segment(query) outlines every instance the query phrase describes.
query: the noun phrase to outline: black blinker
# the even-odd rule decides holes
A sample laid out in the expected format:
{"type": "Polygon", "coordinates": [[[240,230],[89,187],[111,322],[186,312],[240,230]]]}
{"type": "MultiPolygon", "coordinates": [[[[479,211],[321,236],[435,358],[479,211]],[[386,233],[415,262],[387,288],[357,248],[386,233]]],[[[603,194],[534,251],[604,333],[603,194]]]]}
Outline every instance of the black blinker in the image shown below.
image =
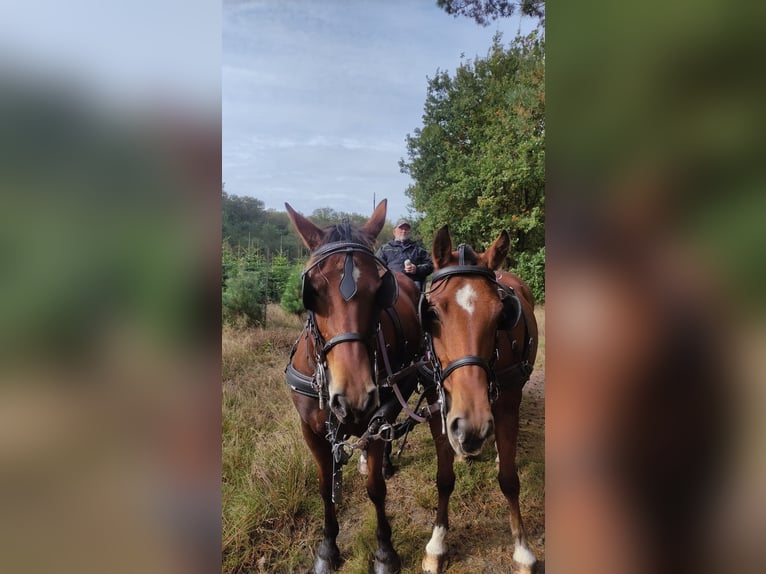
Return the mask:
{"type": "Polygon", "coordinates": [[[349,301],[355,294],[357,290],[357,282],[354,276],[354,271],[355,267],[353,257],[351,253],[347,253],[345,258],[343,274],[339,287],[341,294],[346,301],[349,301]]]}

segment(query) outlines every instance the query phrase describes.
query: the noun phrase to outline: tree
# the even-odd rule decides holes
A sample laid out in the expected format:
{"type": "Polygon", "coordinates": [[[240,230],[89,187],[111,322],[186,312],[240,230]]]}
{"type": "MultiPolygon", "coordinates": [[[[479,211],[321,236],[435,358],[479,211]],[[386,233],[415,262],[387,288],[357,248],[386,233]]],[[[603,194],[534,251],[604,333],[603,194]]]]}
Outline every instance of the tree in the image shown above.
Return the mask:
{"type": "Polygon", "coordinates": [[[224,322],[228,324],[241,324],[250,328],[263,323],[263,311],[267,296],[264,278],[263,267],[259,268],[242,258],[233,274],[228,278],[222,292],[222,312],[224,322]]]}
{"type": "Polygon", "coordinates": [[[281,296],[280,306],[287,312],[292,314],[299,315],[305,310],[303,304],[300,291],[302,283],[302,276],[303,266],[297,266],[292,269],[289,275],[281,296]]]}
{"type": "Polygon", "coordinates": [[[496,237],[505,228],[512,236],[512,259],[522,252],[537,253],[544,244],[545,129],[544,64],[544,42],[534,33],[526,37],[516,38],[506,50],[497,34],[486,58],[462,63],[453,76],[439,70],[429,81],[423,117],[423,126],[407,137],[408,160],[399,160],[402,172],[410,175],[415,182],[406,191],[415,210],[425,215],[418,227],[426,238],[447,222],[456,237],[479,248],[496,237]]]}
{"type": "Polygon", "coordinates": [[[269,264],[268,289],[269,300],[272,302],[279,302],[281,298],[291,271],[291,267],[288,259],[284,253],[281,251],[273,256],[269,264]]]}
{"type": "Polygon", "coordinates": [[[545,0],[437,0],[437,5],[451,15],[468,17],[473,19],[482,26],[487,26],[491,22],[499,18],[512,16],[518,7],[522,15],[537,18],[543,25],[545,20],[545,0]]]}
{"type": "Polygon", "coordinates": [[[258,230],[266,220],[266,213],[263,201],[251,197],[230,195],[223,189],[222,194],[222,231],[223,239],[233,247],[240,245],[249,245],[252,240],[258,236],[258,230]]]}
{"type": "Polygon", "coordinates": [[[224,241],[222,245],[222,287],[224,286],[229,278],[236,274],[237,260],[236,256],[235,256],[231,247],[228,242],[224,241]]]}
{"type": "Polygon", "coordinates": [[[303,257],[305,251],[299,238],[292,228],[286,212],[279,212],[265,209],[263,201],[251,197],[230,195],[224,190],[222,194],[222,234],[224,241],[234,250],[253,247],[257,247],[266,254],[277,253],[283,253],[291,260],[299,259],[303,257]]]}
{"type": "Polygon", "coordinates": [[[356,226],[360,226],[367,222],[368,216],[361,215],[356,213],[339,212],[329,207],[315,209],[309,217],[310,220],[318,226],[323,227],[339,223],[345,218],[348,218],[350,223],[356,226]]]}

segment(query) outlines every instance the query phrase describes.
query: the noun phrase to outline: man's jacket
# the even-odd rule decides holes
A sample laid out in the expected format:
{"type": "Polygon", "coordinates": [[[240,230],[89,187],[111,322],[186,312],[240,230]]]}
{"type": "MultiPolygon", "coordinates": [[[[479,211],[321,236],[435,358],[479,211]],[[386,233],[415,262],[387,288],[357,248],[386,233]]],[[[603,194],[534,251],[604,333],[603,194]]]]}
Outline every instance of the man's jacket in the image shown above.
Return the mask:
{"type": "Polygon", "coordinates": [[[384,261],[389,268],[397,271],[404,272],[404,262],[408,259],[418,268],[415,274],[406,274],[416,281],[421,282],[425,281],[426,277],[433,272],[433,265],[429,253],[417,244],[411,238],[404,241],[392,240],[380,247],[376,254],[380,259],[384,261]]]}

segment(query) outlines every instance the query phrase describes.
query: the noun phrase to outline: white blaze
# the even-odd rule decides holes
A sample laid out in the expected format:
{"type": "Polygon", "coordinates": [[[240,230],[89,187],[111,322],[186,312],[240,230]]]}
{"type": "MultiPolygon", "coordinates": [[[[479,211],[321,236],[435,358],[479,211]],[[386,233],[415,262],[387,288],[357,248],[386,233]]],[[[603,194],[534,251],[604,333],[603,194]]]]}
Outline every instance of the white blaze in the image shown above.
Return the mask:
{"type": "Polygon", "coordinates": [[[466,284],[457,291],[456,298],[457,303],[471,315],[472,315],[475,308],[476,293],[471,285],[466,284]]]}

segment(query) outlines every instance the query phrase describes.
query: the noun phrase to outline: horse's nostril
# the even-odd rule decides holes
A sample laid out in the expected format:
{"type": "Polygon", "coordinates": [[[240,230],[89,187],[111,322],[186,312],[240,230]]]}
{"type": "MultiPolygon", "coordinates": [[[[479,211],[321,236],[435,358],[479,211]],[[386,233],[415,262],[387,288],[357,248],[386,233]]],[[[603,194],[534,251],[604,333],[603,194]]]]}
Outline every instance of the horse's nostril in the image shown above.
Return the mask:
{"type": "Polygon", "coordinates": [[[494,434],[494,423],[492,419],[491,419],[489,420],[488,420],[485,426],[485,431],[482,438],[486,438],[494,434]]]}
{"type": "Polygon", "coordinates": [[[453,436],[460,442],[465,438],[465,423],[464,419],[460,418],[455,418],[450,425],[453,436]]]}
{"type": "Polygon", "coordinates": [[[348,404],[346,398],[342,395],[336,394],[331,397],[330,404],[331,409],[333,410],[340,420],[344,420],[348,414],[348,404]]]}

